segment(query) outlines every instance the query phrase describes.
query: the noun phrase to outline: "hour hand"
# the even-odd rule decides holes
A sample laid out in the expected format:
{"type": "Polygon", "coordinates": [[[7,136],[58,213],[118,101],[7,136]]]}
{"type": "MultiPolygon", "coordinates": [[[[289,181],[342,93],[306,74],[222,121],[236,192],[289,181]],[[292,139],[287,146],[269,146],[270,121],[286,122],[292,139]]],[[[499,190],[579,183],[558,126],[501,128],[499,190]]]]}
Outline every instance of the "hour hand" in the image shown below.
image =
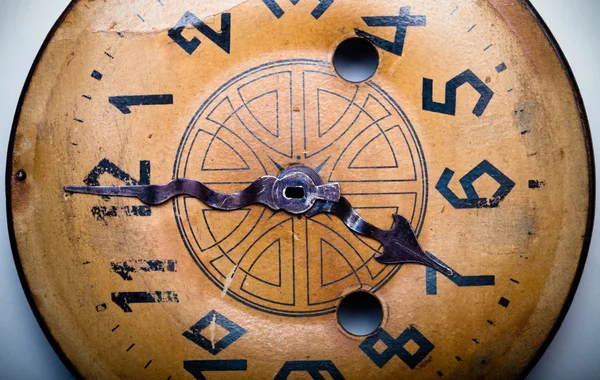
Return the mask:
{"type": "Polygon", "coordinates": [[[212,207],[223,210],[234,210],[251,203],[261,203],[270,207],[274,204],[269,195],[277,178],[265,176],[258,179],[241,192],[232,194],[220,193],[209,188],[201,182],[186,178],[176,179],[164,185],[115,186],[65,186],[65,192],[124,197],[134,197],[149,205],[159,205],[174,197],[181,195],[186,195],[195,197],[212,207]]]}
{"type": "Polygon", "coordinates": [[[340,189],[338,184],[316,185],[309,176],[302,173],[291,173],[280,178],[269,176],[264,176],[259,178],[245,189],[237,193],[223,193],[215,191],[198,181],[185,178],[176,179],[164,185],[122,186],[68,186],[63,189],[67,192],[100,195],[105,196],[134,197],[149,205],[159,205],[177,196],[186,195],[197,198],[210,207],[221,210],[235,210],[251,204],[263,204],[274,210],[282,209],[292,213],[299,214],[311,208],[317,200],[330,201],[337,201],[340,196],[340,189]]]}
{"type": "Polygon", "coordinates": [[[313,208],[306,213],[307,217],[315,215],[318,213],[331,213],[339,217],[352,231],[379,241],[383,245],[384,249],[382,254],[374,258],[384,264],[394,264],[413,263],[425,265],[434,269],[448,276],[453,276],[453,271],[445,266],[437,262],[420,247],[415,234],[409,222],[403,217],[397,214],[393,216],[395,222],[393,228],[389,230],[383,230],[365,221],[353,208],[346,198],[342,197],[338,202],[328,202],[318,201],[313,208]]]}

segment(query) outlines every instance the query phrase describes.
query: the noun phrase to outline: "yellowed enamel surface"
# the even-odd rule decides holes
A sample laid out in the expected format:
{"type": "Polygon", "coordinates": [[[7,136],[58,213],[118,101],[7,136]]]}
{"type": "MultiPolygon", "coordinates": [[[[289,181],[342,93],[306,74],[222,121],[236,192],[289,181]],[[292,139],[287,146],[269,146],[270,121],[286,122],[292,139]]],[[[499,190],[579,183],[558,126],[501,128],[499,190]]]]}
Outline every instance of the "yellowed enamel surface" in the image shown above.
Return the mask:
{"type": "MultiPolygon", "coordinates": [[[[37,306],[57,342],[78,371],[87,378],[192,378],[183,361],[247,359],[246,372],[205,372],[206,378],[273,378],[288,361],[331,361],[344,378],[439,378],[512,378],[521,373],[547,337],[571,288],[585,239],[589,194],[586,142],[572,90],[557,57],[532,16],[519,1],[336,1],[317,21],[311,14],[317,1],[280,2],[285,14],[278,20],[260,0],[238,1],[107,1],[78,1],[48,45],[30,85],[20,114],[13,154],[13,169],[27,171],[26,182],[13,181],[11,197],[18,255],[37,306]],[[390,227],[395,210],[411,220],[423,247],[464,276],[495,275],[495,286],[462,288],[438,274],[436,295],[427,295],[424,266],[385,267],[372,259],[376,242],[355,236],[336,218],[319,215],[309,220],[255,206],[232,213],[209,212],[199,200],[182,199],[151,209],[151,216],[126,216],[140,201],[64,194],[65,185],[78,185],[105,158],[138,180],[140,161],[151,161],[151,184],[163,184],[177,176],[203,180],[219,191],[234,192],[263,174],[278,175],[280,167],[299,162],[317,168],[325,181],[340,181],[342,191],[365,218],[383,229],[390,227]],[[396,355],[380,369],[358,346],[365,340],[342,333],[333,312],[341,295],[360,287],[374,290],[385,306],[384,330],[394,339],[412,326],[433,344],[433,349],[413,370],[396,355]],[[427,15],[427,27],[409,27],[402,57],[380,50],[381,64],[375,76],[365,83],[351,85],[338,77],[330,64],[335,47],[357,28],[393,41],[395,28],[367,27],[361,16],[397,15],[401,6],[411,6],[411,15],[427,15]],[[497,208],[454,209],[435,187],[446,167],[456,172],[449,188],[462,199],[465,195],[458,180],[486,159],[517,184],[497,208]],[[444,84],[469,68],[495,93],[481,118],[471,113],[480,95],[467,85],[458,89],[456,117],[422,110],[423,78],[434,79],[434,101],[444,102],[444,84]],[[243,327],[246,333],[215,356],[182,335],[212,310],[243,327]],[[219,32],[222,11],[231,13],[231,50],[229,54],[191,27],[183,31],[186,38],[198,37],[202,43],[190,56],[167,33],[187,10],[219,32]],[[111,269],[111,263],[127,260],[175,260],[176,272],[133,272],[128,282],[111,269]],[[128,314],[111,301],[111,293],[174,291],[179,302],[132,304],[128,314]],[[133,107],[127,116],[107,101],[109,96],[173,94],[173,105],[133,107]],[[97,217],[104,208],[116,207],[117,216],[97,217]],[[544,182],[539,189],[530,189],[529,180],[544,182]],[[498,73],[495,67],[504,61],[508,70],[498,73]],[[101,81],[90,77],[93,70],[103,74],[101,81]],[[507,308],[498,304],[501,297],[511,301],[507,308]]],[[[479,195],[490,197],[499,185],[486,175],[474,184],[479,195]]],[[[103,186],[124,184],[106,173],[98,180],[103,186]]],[[[215,343],[227,333],[217,327],[212,338],[215,343]]],[[[211,341],[209,327],[202,334],[211,341]]]]}

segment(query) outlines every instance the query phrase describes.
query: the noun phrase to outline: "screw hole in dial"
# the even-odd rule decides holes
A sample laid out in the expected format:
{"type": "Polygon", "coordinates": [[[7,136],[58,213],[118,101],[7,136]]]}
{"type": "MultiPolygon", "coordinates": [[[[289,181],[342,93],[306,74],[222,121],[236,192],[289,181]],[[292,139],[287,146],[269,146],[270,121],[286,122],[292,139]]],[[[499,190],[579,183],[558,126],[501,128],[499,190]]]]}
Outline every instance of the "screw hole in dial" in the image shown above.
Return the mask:
{"type": "Polygon", "coordinates": [[[302,187],[290,186],[285,188],[284,193],[285,197],[289,199],[302,199],[305,197],[304,190],[302,187]]]}
{"type": "Polygon", "coordinates": [[[343,297],[338,307],[337,316],[337,320],[340,326],[347,332],[352,335],[359,336],[364,336],[372,334],[377,331],[381,325],[383,318],[383,306],[377,297],[372,293],[365,291],[355,291],[343,297]]]}
{"type": "Polygon", "coordinates": [[[365,38],[354,37],[341,42],[337,47],[333,57],[333,65],[337,73],[344,79],[353,83],[365,81],[374,75],[379,65],[379,55],[375,46],[365,38]]]}

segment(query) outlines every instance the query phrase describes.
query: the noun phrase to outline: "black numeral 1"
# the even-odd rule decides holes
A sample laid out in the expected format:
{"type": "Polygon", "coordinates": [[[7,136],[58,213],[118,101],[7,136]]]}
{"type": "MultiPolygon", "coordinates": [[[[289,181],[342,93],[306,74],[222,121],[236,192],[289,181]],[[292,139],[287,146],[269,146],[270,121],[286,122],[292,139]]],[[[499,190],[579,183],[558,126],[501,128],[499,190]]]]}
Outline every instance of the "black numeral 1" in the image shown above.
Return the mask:
{"type": "Polygon", "coordinates": [[[121,113],[126,114],[130,114],[131,112],[130,107],[135,106],[160,105],[169,105],[173,104],[173,95],[169,94],[165,94],[161,95],[156,95],[122,96],[115,96],[109,97],[109,103],[115,106],[121,113]]]}
{"type": "Polygon", "coordinates": [[[247,360],[195,360],[193,361],[184,361],[184,369],[194,376],[197,379],[207,379],[202,372],[217,372],[240,371],[247,371],[247,360]]]}

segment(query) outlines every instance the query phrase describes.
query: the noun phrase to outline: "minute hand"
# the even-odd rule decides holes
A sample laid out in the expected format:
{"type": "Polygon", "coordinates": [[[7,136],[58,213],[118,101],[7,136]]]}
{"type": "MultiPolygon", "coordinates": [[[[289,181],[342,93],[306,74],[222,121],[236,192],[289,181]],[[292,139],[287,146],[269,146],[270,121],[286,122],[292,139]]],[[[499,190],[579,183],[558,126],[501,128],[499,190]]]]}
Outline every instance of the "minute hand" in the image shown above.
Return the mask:
{"type": "Polygon", "coordinates": [[[319,201],[305,214],[308,217],[321,213],[332,213],[341,219],[350,230],[365,236],[370,237],[380,242],[384,248],[384,252],[379,256],[375,256],[376,260],[384,264],[391,264],[414,263],[425,265],[435,269],[448,276],[452,276],[454,271],[438,263],[425,253],[418,243],[416,236],[409,222],[403,217],[397,214],[393,216],[395,223],[394,227],[390,230],[383,230],[365,221],[353,208],[346,198],[340,197],[339,202],[327,202],[319,201]]]}

